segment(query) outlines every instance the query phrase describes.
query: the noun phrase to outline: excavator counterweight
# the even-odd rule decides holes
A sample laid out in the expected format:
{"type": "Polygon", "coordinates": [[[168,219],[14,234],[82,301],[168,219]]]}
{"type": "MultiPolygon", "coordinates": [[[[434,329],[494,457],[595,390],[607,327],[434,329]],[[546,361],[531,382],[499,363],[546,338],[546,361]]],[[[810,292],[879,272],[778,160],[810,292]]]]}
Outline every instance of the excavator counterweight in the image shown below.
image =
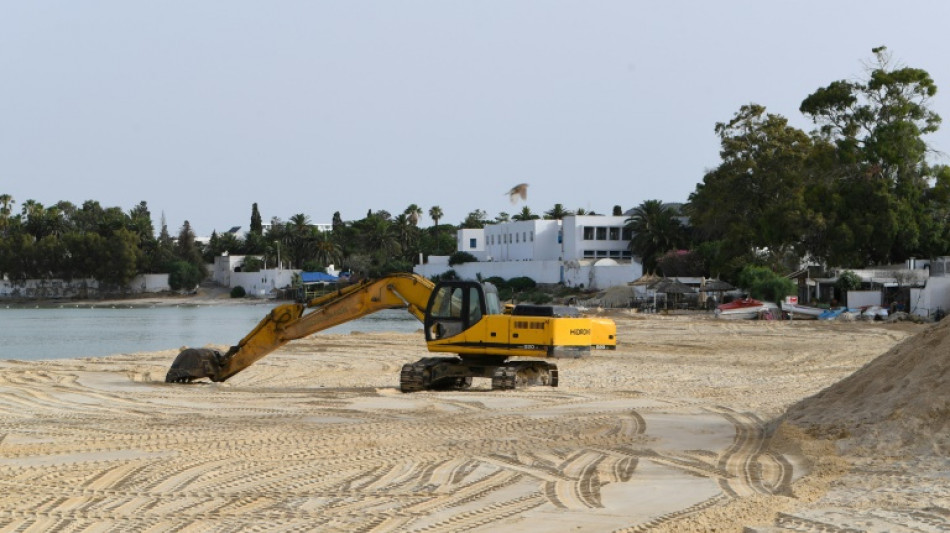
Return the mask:
{"type": "Polygon", "coordinates": [[[579,316],[576,309],[556,306],[516,306],[511,313],[503,312],[494,286],[473,281],[448,281],[437,284],[414,274],[394,274],[348,286],[311,301],[308,305],[288,304],[277,306],[243,339],[224,353],[210,348],[186,348],[178,354],[166,376],[166,382],[181,383],[206,378],[216,382],[224,381],[288,342],[383,309],[404,308],[422,322],[429,352],[455,354],[448,357],[429,357],[404,365],[400,374],[400,388],[403,392],[468,388],[474,378],[489,378],[495,391],[535,385],[558,386],[558,372],[555,363],[520,358],[581,357],[594,349],[611,349],[616,347],[616,327],[611,320],[579,316]]]}

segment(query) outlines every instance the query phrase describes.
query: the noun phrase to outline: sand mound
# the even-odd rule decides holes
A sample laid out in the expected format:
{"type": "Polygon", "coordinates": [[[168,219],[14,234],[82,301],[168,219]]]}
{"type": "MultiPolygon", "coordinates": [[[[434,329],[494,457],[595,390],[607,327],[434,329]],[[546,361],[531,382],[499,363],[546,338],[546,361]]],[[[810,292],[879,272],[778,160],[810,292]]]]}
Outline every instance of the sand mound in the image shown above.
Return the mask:
{"type": "Polygon", "coordinates": [[[817,436],[843,438],[841,444],[855,452],[865,451],[885,454],[930,453],[943,456],[950,453],[950,320],[945,320],[907,339],[845,379],[794,405],[787,411],[785,419],[817,436]]]}

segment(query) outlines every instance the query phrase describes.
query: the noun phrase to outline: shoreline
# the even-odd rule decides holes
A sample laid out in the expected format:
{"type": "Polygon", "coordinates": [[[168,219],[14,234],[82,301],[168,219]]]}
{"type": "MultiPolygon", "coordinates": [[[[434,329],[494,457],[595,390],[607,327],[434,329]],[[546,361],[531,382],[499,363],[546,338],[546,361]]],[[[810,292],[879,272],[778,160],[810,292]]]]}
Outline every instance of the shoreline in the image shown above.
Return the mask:
{"type": "Polygon", "coordinates": [[[145,293],[123,297],[113,297],[97,299],[75,299],[69,298],[47,299],[0,299],[0,307],[10,309],[53,308],[92,308],[125,307],[131,308],[174,307],[179,306],[194,307],[216,305],[269,305],[273,306],[284,303],[290,303],[294,300],[246,298],[231,298],[229,294],[225,288],[216,288],[211,290],[201,289],[195,294],[153,293],[145,293]]]}

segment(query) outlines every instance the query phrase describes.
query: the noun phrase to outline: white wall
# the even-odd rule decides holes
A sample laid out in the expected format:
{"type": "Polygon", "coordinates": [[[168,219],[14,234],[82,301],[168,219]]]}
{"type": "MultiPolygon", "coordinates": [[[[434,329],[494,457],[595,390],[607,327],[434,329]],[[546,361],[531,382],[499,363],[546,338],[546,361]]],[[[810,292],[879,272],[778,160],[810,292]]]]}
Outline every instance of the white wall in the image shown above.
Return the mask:
{"type": "Polygon", "coordinates": [[[501,261],[556,260],[562,257],[561,245],[558,241],[558,236],[560,232],[560,220],[544,220],[518,221],[491,225],[484,227],[486,256],[483,260],[501,261]]]}
{"type": "Polygon", "coordinates": [[[471,254],[475,257],[482,261],[486,259],[485,242],[485,233],[483,229],[479,228],[464,228],[457,231],[457,251],[463,251],[471,254]]]}
{"type": "Polygon", "coordinates": [[[950,312],[950,277],[946,276],[935,276],[929,278],[924,289],[911,288],[910,293],[910,312],[917,315],[927,317],[933,316],[934,312],[939,308],[946,312],[950,312]]]}
{"type": "Polygon", "coordinates": [[[299,273],[299,270],[281,269],[268,269],[257,272],[232,272],[230,276],[231,288],[239,286],[244,288],[248,297],[259,298],[267,298],[275,296],[274,292],[278,289],[282,289],[290,286],[292,282],[294,273],[299,273]]]}
{"type": "Polygon", "coordinates": [[[415,266],[414,272],[425,277],[431,277],[453,269],[461,279],[476,279],[480,275],[482,279],[496,276],[507,280],[515,277],[528,276],[538,283],[551,284],[563,283],[570,287],[582,287],[597,290],[602,290],[613,286],[626,284],[642,276],[642,266],[639,262],[627,263],[606,259],[597,261],[577,261],[563,262],[554,260],[546,261],[500,261],[463,263],[450,268],[447,263],[430,263],[415,266]]]}
{"type": "Polygon", "coordinates": [[[587,259],[591,252],[597,258],[630,259],[629,248],[629,240],[623,240],[623,229],[627,216],[603,216],[577,215],[565,217],[562,224],[564,238],[564,260],[571,260],[584,259],[587,252],[587,259]],[[585,231],[589,227],[593,233],[593,239],[585,239],[585,231]],[[604,228],[604,238],[600,239],[596,228],[604,228]]]}
{"type": "Polygon", "coordinates": [[[135,277],[132,281],[129,286],[132,292],[136,294],[145,293],[165,292],[171,290],[168,281],[169,274],[142,274],[135,277]]]}
{"type": "Polygon", "coordinates": [[[852,308],[857,308],[872,305],[880,306],[882,303],[882,294],[880,290],[866,291],[852,290],[847,292],[847,307],[852,308]]]}

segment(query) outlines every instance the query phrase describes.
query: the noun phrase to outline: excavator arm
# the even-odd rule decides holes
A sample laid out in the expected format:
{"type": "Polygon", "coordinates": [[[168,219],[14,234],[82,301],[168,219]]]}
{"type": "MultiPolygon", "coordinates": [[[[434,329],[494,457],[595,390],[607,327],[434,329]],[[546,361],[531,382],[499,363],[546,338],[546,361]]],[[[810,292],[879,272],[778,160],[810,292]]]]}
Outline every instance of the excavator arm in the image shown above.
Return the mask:
{"type": "Polygon", "coordinates": [[[206,348],[188,348],[179,353],[166,376],[166,382],[186,382],[207,377],[216,382],[224,381],[289,342],[384,309],[405,308],[422,322],[428,300],[435,286],[431,281],[415,274],[397,273],[378,279],[352,285],[313,300],[306,304],[288,304],[277,306],[247,335],[225,353],[206,348]]]}

